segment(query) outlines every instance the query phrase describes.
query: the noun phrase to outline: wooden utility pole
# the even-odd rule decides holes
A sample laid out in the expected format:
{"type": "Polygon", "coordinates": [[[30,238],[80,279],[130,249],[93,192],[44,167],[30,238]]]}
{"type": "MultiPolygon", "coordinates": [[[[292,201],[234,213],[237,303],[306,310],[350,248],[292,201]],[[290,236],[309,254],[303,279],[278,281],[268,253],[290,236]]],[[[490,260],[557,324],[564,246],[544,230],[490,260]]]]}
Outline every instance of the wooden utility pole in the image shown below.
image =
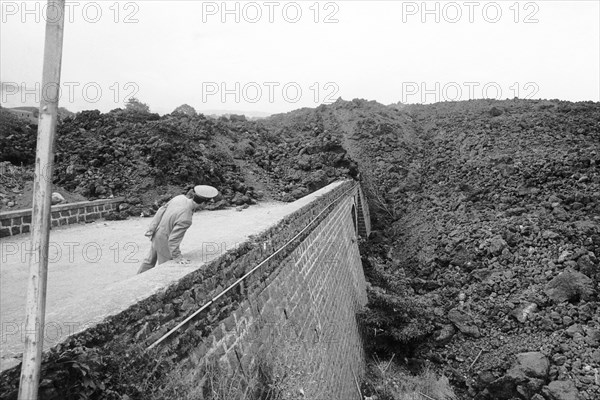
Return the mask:
{"type": "Polygon", "coordinates": [[[65,0],[48,0],[40,107],[39,114],[33,196],[31,231],[31,249],[26,310],[24,351],[20,379],[19,400],[37,400],[44,334],[48,259],[49,235],[51,219],[51,202],[54,155],[54,144],[56,131],[58,108],[64,25],[65,0]]]}

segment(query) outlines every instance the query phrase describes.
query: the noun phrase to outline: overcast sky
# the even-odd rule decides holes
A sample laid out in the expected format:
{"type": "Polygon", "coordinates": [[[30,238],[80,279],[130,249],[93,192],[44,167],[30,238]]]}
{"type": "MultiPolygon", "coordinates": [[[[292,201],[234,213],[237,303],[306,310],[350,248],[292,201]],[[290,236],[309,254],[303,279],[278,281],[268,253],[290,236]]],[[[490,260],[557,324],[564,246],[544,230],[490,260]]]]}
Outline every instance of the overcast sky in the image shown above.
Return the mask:
{"type": "MultiPolygon", "coordinates": [[[[95,108],[105,112],[121,106],[131,94],[149,105],[154,112],[167,113],[185,102],[200,111],[233,110],[275,113],[332,102],[339,97],[345,99],[362,98],[385,103],[426,103],[487,97],[504,99],[513,97],[600,101],[600,1],[426,1],[297,1],[218,2],[202,1],[111,1],[67,1],[61,82],[63,89],[60,105],[74,111],[95,108]]],[[[46,2],[2,1],[2,20],[0,35],[0,73],[3,106],[36,105],[35,87],[41,84],[46,2]]]]}

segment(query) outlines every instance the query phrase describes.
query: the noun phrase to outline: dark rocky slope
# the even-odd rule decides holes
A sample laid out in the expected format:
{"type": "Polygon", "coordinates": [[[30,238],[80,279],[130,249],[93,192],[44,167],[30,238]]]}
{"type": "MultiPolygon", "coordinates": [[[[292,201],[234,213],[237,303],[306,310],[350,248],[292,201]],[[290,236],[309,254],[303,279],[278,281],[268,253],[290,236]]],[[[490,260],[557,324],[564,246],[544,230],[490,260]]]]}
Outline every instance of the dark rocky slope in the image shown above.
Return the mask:
{"type": "Polygon", "coordinates": [[[367,321],[383,328],[383,332],[370,339],[389,346],[387,350],[402,350],[409,365],[434,365],[444,370],[465,398],[490,399],[600,399],[600,316],[598,307],[600,224],[600,104],[553,101],[479,101],[400,107],[355,100],[312,110],[301,110],[275,119],[278,125],[297,126],[308,120],[319,120],[323,129],[342,142],[359,165],[378,227],[366,252],[365,266],[373,284],[384,288],[371,291],[372,315],[367,321]],[[404,310],[392,309],[398,315],[375,317],[386,293],[402,294],[404,310]]]}
{"type": "MultiPolygon", "coordinates": [[[[55,169],[52,179],[54,184],[82,198],[93,199],[126,195],[128,203],[116,218],[124,218],[130,215],[151,214],[155,208],[172,196],[198,184],[208,184],[219,188],[222,194],[211,207],[252,204],[255,200],[263,197],[286,201],[294,200],[349,174],[349,162],[344,159],[345,150],[338,144],[322,140],[312,128],[291,133],[267,130],[261,123],[248,121],[242,116],[214,119],[202,115],[192,116],[173,114],[160,117],[155,114],[128,112],[118,109],[105,114],[95,111],[85,111],[65,119],[59,124],[55,152],[55,169]]],[[[9,162],[13,165],[24,165],[25,171],[20,174],[32,180],[32,165],[35,156],[36,128],[4,111],[0,111],[2,126],[0,130],[0,161],[9,162]]],[[[25,182],[5,176],[2,181],[0,208],[16,209],[29,206],[30,193],[25,182]]]]}

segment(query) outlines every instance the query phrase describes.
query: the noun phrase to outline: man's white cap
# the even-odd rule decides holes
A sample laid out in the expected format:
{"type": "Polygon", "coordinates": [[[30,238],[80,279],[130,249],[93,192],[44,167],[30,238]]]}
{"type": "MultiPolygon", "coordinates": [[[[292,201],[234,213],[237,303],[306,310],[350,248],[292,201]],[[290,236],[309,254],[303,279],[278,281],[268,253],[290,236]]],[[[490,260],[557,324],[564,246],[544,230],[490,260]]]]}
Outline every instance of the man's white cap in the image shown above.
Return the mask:
{"type": "Polygon", "coordinates": [[[216,197],[219,193],[217,189],[211,186],[205,185],[199,185],[194,187],[194,191],[195,195],[200,196],[198,197],[210,199],[216,197]]]}

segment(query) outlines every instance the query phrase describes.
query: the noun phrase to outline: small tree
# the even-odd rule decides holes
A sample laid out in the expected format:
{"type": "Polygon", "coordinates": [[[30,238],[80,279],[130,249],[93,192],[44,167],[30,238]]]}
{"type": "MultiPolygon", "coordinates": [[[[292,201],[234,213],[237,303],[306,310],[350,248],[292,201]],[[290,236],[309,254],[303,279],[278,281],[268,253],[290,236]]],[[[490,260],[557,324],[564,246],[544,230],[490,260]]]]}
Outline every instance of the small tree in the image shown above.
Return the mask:
{"type": "Polygon", "coordinates": [[[172,114],[180,113],[189,116],[196,116],[197,114],[196,110],[194,108],[187,104],[183,104],[175,109],[172,114]]]}
{"type": "Polygon", "coordinates": [[[134,97],[130,97],[125,104],[125,107],[126,111],[141,113],[150,113],[150,108],[147,104],[143,103],[138,99],[134,97]]]}

